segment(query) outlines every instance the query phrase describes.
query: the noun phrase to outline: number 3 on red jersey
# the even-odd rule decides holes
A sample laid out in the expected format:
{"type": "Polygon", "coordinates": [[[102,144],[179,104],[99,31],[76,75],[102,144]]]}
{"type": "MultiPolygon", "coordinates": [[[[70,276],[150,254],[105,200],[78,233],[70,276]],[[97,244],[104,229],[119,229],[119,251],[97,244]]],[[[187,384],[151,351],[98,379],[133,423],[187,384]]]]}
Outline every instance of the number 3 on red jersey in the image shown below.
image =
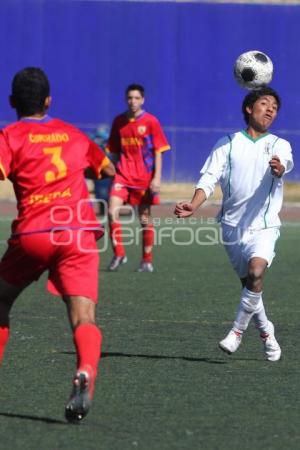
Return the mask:
{"type": "Polygon", "coordinates": [[[56,171],[52,170],[47,171],[45,174],[45,181],[48,182],[52,182],[60,179],[65,177],[67,174],[67,167],[64,161],[61,157],[62,149],[62,147],[58,146],[59,147],[44,148],[43,151],[45,155],[51,155],[51,162],[55,167],[57,169],[56,171]]]}

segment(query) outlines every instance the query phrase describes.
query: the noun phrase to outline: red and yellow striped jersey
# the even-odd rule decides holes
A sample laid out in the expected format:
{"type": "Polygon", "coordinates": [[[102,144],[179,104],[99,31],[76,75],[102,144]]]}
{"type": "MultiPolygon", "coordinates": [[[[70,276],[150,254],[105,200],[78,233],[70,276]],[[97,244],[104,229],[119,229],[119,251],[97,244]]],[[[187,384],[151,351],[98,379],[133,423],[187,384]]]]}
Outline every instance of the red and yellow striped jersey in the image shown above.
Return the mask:
{"type": "Polygon", "coordinates": [[[108,152],[119,154],[119,161],[117,165],[117,176],[118,182],[127,186],[139,188],[147,189],[153,176],[155,157],[155,152],[163,152],[170,149],[170,147],[159,122],[155,116],[143,111],[143,113],[134,119],[129,119],[126,113],[119,115],[114,119],[107,147],[108,152]]]}
{"type": "Polygon", "coordinates": [[[42,120],[36,119],[23,119],[8,126],[0,132],[0,179],[8,178],[12,181],[17,199],[18,215],[12,226],[13,235],[24,233],[32,233],[52,230],[56,228],[86,228],[99,229],[93,208],[89,200],[89,195],[83,171],[89,166],[98,177],[101,169],[109,164],[109,160],[101,149],[83,133],[75,127],[60,120],[45,116],[42,120]]]}

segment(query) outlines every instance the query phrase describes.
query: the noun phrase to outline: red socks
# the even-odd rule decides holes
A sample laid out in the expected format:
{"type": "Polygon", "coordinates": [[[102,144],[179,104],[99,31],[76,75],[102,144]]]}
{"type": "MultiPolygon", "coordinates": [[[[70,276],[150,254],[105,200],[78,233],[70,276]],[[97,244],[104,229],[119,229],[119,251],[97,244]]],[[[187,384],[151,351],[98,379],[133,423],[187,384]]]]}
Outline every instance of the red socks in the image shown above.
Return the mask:
{"type": "Polygon", "coordinates": [[[100,359],[101,353],[101,349],[102,335],[100,330],[95,324],[87,323],[86,324],[82,324],[76,327],[73,336],[76,349],[77,353],[77,369],[82,369],[86,366],[90,366],[93,370],[93,375],[96,376],[97,372],[98,364],[100,359]]]}
{"type": "Polygon", "coordinates": [[[115,256],[121,257],[125,256],[125,251],[122,240],[122,227],[120,222],[111,222],[110,225],[110,235],[114,252],[115,256]]]}
{"type": "MultiPolygon", "coordinates": [[[[142,234],[143,246],[143,253],[142,258],[143,262],[147,262],[151,263],[153,259],[153,255],[152,251],[154,242],[154,228],[152,224],[143,226],[142,234]]],[[[125,256],[125,250],[123,245],[122,236],[122,228],[120,222],[111,222],[110,225],[110,235],[112,243],[115,256],[121,257],[125,256]]]]}
{"type": "Polygon", "coordinates": [[[143,239],[143,255],[142,260],[147,263],[151,263],[153,259],[153,255],[152,251],[154,242],[154,228],[152,224],[148,224],[148,225],[143,226],[143,233],[142,231],[143,239]]]}
{"type": "Polygon", "coordinates": [[[3,358],[6,345],[9,339],[9,327],[5,326],[0,326],[0,365],[1,363],[3,358]]]}
{"type": "MultiPolygon", "coordinates": [[[[75,330],[73,336],[76,349],[77,353],[77,369],[84,368],[84,366],[88,366],[92,368],[94,376],[96,376],[99,362],[101,354],[101,349],[102,335],[100,329],[94,324],[87,323],[78,326],[75,330]]],[[[6,326],[0,326],[0,362],[2,361],[6,345],[8,341],[9,337],[9,328],[6,326]]]]}

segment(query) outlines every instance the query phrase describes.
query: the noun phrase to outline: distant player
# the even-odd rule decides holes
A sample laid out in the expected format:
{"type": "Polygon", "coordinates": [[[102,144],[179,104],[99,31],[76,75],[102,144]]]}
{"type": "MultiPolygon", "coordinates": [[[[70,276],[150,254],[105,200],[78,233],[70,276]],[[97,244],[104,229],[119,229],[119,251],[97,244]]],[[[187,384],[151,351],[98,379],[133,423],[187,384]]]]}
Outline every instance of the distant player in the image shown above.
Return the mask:
{"type": "Polygon", "coordinates": [[[267,317],[262,298],[263,279],[267,268],[273,260],[275,244],[279,236],[280,220],[278,215],[282,206],[283,192],[283,175],[293,169],[292,151],[289,142],[267,131],[276,117],[281,103],[278,94],[270,87],[251,92],[245,97],[242,109],[247,126],[245,130],[225,136],[219,140],[201,170],[201,177],[196,187],[196,191],[190,203],[180,203],[176,205],[175,214],[180,217],[189,217],[213,193],[216,183],[220,183],[223,194],[223,202],[219,217],[222,225],[223,241],[231,263],[241,280],[243,288],[233,327],[219,345],[221,349],[230,354],[236,351],[241,343],[242,337],[252,318],[262,338],[266,358],[270,361],[277,361],[281,355],[281,349],[275,337],[273,324],[267,317]]]}
{"type": "Polygon", "coordinates": [[[114,119],[107,147],[108,151],[114,154],[118,157],[116,173],[110,193],[109,206],[110,231],[114,254],[108,270],[114,271],[127,261],[125,250],[122,240],[121,224],[119,220],[119,213],[121,206],[125,203],[138,207],[139,220],[142,226],[143,250],[139,272],[153,272],[152,262],[153,258],[152,252],[154,239],[154,230],[151,221],[151,205],[159,204],[159,195],[161,182],[162,164],[162,153],[170,148],[159,122],[157,118],[143,110],[144,98],[144,87],[134,83],[126,88],[126,99],[128,110],[114,119]]]}
{"type": "MultiPolygon", "coordinates": [[[[107,213],[107,208],[109,195],[110,187],[112,183],[112,178],[108,178],[94,180],[94,194],[97,201],[98,213],[101,217],[107,213]]],[[[104,151],[105,150],[109,135],[109,131],[105,125],[100,125],[92,136],[90,136],[93,141],[104,151]]]]}
{"type": "Polygon", "coordinates": [[[39,278],[44,271],[48,271],[48,288],[51,293],[61,296],[65,302],[72,330],[77,357],[77,368],[73,383],[73,389],[65,411],[67,420],[77,422],[87,414],[92,398],[101,348],[101,331],[95,323],[95,310],[98,293],[98,273],[99,259],[95,240],[103,234],[102,226],[97,223],[95,214],[90,202],[84,175],[86,169],[91,171],[97,178],[102,173],[108,176],[114,176],[114,166],[96,144],[74,127],[58,119],[52,118],[46,114],[51,102],[49,82],[43,71],[38,68],[29,67],[18,72],[13,79],[10,99],[11,105],[16,110],[18,121],[4,128],[0,134],[0,179],[8,178],[12,181],[17,199],[18,215],[12,226],[12,233],[8,243],[8,248],[0,263],[0,360],[2,360],[6,344],[9,338],[9,316],[12,305],[20,293],[31,283],[39,278]]]}

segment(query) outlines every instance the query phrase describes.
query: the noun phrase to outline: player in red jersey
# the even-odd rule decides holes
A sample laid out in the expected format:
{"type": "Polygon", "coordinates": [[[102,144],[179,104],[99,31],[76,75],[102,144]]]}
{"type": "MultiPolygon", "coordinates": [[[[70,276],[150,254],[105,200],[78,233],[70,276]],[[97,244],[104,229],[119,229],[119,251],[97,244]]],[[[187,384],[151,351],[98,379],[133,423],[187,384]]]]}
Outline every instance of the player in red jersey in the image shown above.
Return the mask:
{"type": "Polygon", "coordinates": [[[86,170],[92,171],[97,178],[101,173],[108,176],[113,176],[115,172],[113,165],[97,145],[76,128],[60,120],[51,118],[46,114],[51,102],[49,82],[43,71],[37,68],[28,67],[15,74],[12,84],[11,106],[16,109],[18,121],[4,128],[0,133],[0,179],[8,178],[12,181],[17,199],[18,215],[12,226],[12,233],[8,243],[8,248],[0,263],[0,362],[9,337],[9,317],[11,308],[18,295],[32,282],[38,279],[45,270],[49,271],[48,286],[49,291],[61,296],[65,302],[72,330],[77,357],[77,368],[73,383],[73,389],[65,410],[66,419],[74,423],[80,420],[87,414],[91,402],[100,354],[102,337],[101,332],[95,323],[95,312],[98,290],[98,273],[99,257],[96,244],[96,238],[101,236],[103,232],[91,205],[84,175],[86,170]]]}
{"type": "Polygon", "coordinates": [[[161,182],[162,162],[162,153],[170,148],[159,122],[157,118],[142,109],[144,102],[144,87],[137,84],[130,84],[125,91],[128,110],[114,119],[107,147],[108,151],[118,156],[117,171],[110,191],[109,208],[110,233],[114,252],[114,255],[108,270],[114,271],[127,261],[126,255],[122,239],[122,231],[119,219],[119,212],[122,205],[126,202],[138,208],[139,219],[142,226],[143,252],[141,264],[138,270],[140,272],[153,272],[152,258],[152,252],[154,240],[154,230],[151,221],[151,205],[159,203],[159,194],[161,182]]]}

